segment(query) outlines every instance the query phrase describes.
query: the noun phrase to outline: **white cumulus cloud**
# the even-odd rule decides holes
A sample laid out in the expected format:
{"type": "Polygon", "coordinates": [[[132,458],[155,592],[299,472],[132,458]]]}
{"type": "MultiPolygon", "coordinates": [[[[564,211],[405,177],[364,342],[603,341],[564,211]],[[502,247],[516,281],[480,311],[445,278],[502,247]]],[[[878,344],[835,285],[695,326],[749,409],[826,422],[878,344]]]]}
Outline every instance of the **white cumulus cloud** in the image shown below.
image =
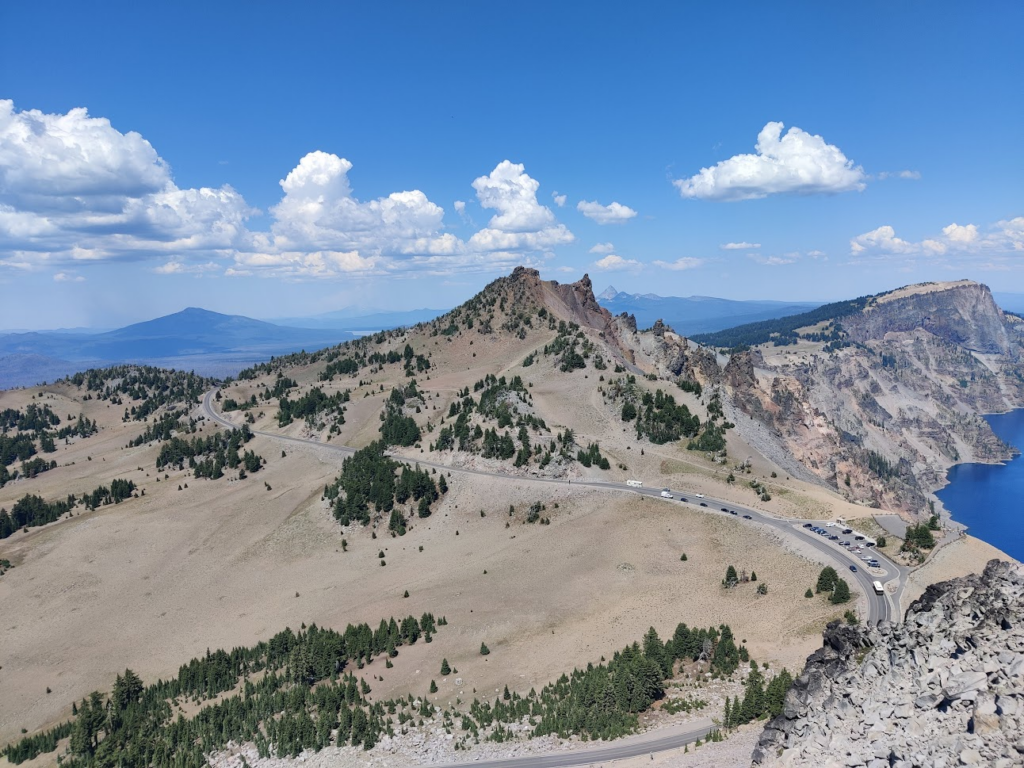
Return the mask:
{"type": "Polygon", "coordinates": [[[63,272],[58,272],[53,275],[53,280],[56,282],[84,282],[85,280],[84,276],[63,272]]]}
{"type": "Polygon", "coordinates": [[[725,250],[744,250],[759,249],[762,245],[759,243],[737,242],[731,242],[720,245],[720,249],[725,250]]]}
{"type": "Polygon", "coordinates": [[[246,236],[245,221],[256,212],[231,187],[180,189],[173,183],[168,166],[145,139],[135,132],[119,133],[106,119],[90,117],[85,109],[73,109],[66,114],[46,114],[35,110],[17,111],[11,100],[0,100],[0,252],[13,253],[33,265],[144,258],[189,250],[212,254],[239,248],[246,236]]]}
{"type": "Polygon", "coordinates": [[[608,205],[603,205],[595,201],[581,201],[577,204],[577,208],[583,215],[601,225],[623,223],[636,216],[638,212],[617,202],[613,202],[608,205]]]}
{"type": "Polygon", "coordinates": [[[589,252],[594,254],[603,253],[610,253],[614,251],[614,246],[610,241],[605,243],[599,243],[590,248],[589,252]]]}
{"type": "Polygon", "coordinates": [[[626,259],[614,254],[610,254],[593,263],[594,268],[601,271],[611,271],[634,270],[641,269],[643,265],[639,261],[631,259],[626,259]]]}
{"type": "Polygon", "coordinates": [[[701,171],[690,178],[673,181],[682,197],[726,201],[756,199],[775,194],[811,194],[834,193],[864,189],[866,177],[862,168],[853,164],[838,147],[826,143],[821,136],[810,134],[796,127],[790,128],[784,136],[782,122],[769,122],[758,135],[755,154],[740,154],[701,171]]]}
{"type": "Polygon", "coordinates": [[[573,242],[574,236],[564,225],[557,223],[551,210],[538,202],[536,195],[540,184],[527,174],[523,165],[504,160],[488,175],[477,178],[472,184],[482,207],[497,211],[486,227],[473,235],[467,244],[470,251],[479,252],[539,251],[573,242]]]}
{"type": "Polygon", "coordinates": [[[1024,251],[1024,217],[1017,217],[1013,219],[998,221],[984,233],[974,224],[962,225],[952,223],[942,228],[941,234],[915,242],[897,238],[894,227],[886,225],[850,239],[851,253],[854,257],[893,256],[959,256],[983,254],[1014,254],[1024,251]]]}
{"type": "Polygon", "coordinates": [[[563,194],[559,194],[556,190],[552,194],[552,198],[557,207],[564,207],[567,200],[567,195],[563,194]]]}
{"type": "Polygon", "coordinates": [[[661,268],[676,271],[683,271],[700,267],[706,262],[703,259],[691,257],[682,257],[672,262],[667,262],[660,260],[653,261],[653,264],[661,268]]]}
{"type": "MultiPolygon", "coordinates": [[[[558,246],[573,242],[575,236],[536,198],[540,184],[526,173],[524,166],[506,160],[471,183],[481,205],[495,213],[485,227],[464,241],[445,229],[444,210],[418,188],[363,201],[355,195],[349,176],[353,162],[327,151],[311,151],[279,182],[283,197],[269,210],[271,222],[267,231],[249,229],[249,220],[258,213],[231,187],[183,189],[175,185],[170,169],[151,144],[136,132],[121,133],[106,118],[91,117],[85,109],[49,115],[35,110],[18,111],[10,100],[0,100],[0,266],[23,270],[115,260],[154,260],[157,274],[211,272],[316,278],[343,275],[491,270],[542,262],[558,246]]],[[[455,201],[454,210],[464,216],[465,201],[455,201]]]]}

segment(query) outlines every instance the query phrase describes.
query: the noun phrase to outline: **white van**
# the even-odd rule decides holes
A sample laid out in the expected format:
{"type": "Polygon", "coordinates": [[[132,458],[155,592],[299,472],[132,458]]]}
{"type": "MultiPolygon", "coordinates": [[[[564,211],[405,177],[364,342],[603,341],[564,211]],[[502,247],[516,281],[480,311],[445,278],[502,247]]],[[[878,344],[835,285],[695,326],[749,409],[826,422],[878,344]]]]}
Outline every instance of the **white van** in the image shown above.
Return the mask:
{"type": "Polygon", "coordinates": [[[639,480],[635,480],[631,479],[626,481],[627,486],[634,487],[638,488],[643,486],[643,482],[639,480]]]}
{"type": "Polygon", "coordinates": [[[663,489],[661,492],[660,496],[663,498],[668,499],[672,499],[674,498],[669,489],[663,489]]]}

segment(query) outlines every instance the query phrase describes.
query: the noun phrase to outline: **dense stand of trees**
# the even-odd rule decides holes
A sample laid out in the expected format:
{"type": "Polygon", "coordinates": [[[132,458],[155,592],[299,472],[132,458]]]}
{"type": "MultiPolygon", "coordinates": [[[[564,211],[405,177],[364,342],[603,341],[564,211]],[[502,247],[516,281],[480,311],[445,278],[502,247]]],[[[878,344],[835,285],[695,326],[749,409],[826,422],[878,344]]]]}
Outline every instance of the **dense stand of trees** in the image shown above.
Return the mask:
{"type": "Polygon", "coordinates": [[[134,420],[143,421],[163,407],[188,407],[199,403],[205,391],[216,384],[214,379],[200,376],[194,373],[128,364],[89,370],[77,373],[67,378],[67,382],[77,387],[86,389],[87,399],[91,396],[115,404],[125,404],[126,399],[132,403],[126,407],[124,421],[134,420]]]}
{"type": "Polygon", "coordinates": [[[317,420],[330,416],[338,424],[344,424],[344,404],[350,401],[350,391],[346,390],[328,395],[319,387],[313,387],[309,392],[293,401],[283,395],[279,400],[278,425],[283,426],[291,423],[294,419],[303,418],[308,424],[313,425],[317,420]]]}
{"type": "Polygon", "coordinates": [[[822,322],[833,321],[826,333],[805,334],[801,337],[842,345],[843,333],[838,320],[861,311],[869,302],[872,297],[867,296],[856,299],[827,304],[810,311],[781,318],[745,324],[733,328],[715,332],[695,335],[691,338],[698,343],[716,347],[733,348],[747,347],[770,342],[779,345],[795,344],[798,337],[797,329],[817,325],[822,322]]]}
{"type": "Polygon", "coordinates": [[[110,487],[100,486],[91,493],[84,496],[82,500],[87,509],[93,510],[102,505],[118,504],[131,497],[137,488],[132,480],[114,479],[111,483],[110,487]]]}
{"type": "Polygon", "coordinates": [[[765,685],[765,676],[752,660],[745,683],[743,699],[738,696],[733,700],[727,696],[722,724],[726,728],[733,728],[763,718],[773,718],[782,712],[786,694],[793,683],[792,675],[785,669],[776,675],[765,685]]]}
{"type": "Polygon", "coordinates": [[[934,548],[936,543],[933,534],[933,529],[925,523],[914,525],[909,525],[906,531],[904,543],[902,548],[905,550],[930,549],[934,548]]]}
{"type": "Polygon", "coordinates": [[[641,397],[636,418],[637,438],[647,437],[652,443],[661,444],[677,441],[684,437],[694,437],[700,429],[700,420],[696,415],[692,415],[685,404],[677,404],[673,396],[658,389],[654,395],[645,391],[641,397]]]}
{"type": "Polygon", "coordinates": [[[0,539],[6,538],[22,528],[39,526],[55,521],[72,510],[76,503],[76,498],[72,495],[63,500],[48,502],[41,497],[33,494],[27,494],[15,503],[9,513],[6,509],[0,508],[0,539]]]}
{"type": "Polygon", "coordinates": [[[419,517],[428,517],[432,511],[432,506],[447,489],[447,484],[436,484],[429,471],[410,467],[385,456],[385,444],[377,440],[344,460],[341,474],[324,491],[324,497],[332,502],[334,516],[343,526],[356,522],[366,525],[370,523],[374,514],[390,514],[389,528],[397,533],[405,533],[404,517],[395,507],[412,502],[419,517]]]}
{"type": "Polygon", "coordinates": [[[102,505],[118,504],[134,495],[137,488],[132,480],[114,479],[109,486],[100,486],[90,493],[86,493],[79,500],[73,493],[62,500],[48,502],[38,495],[27,494],[15,503],[10,512],[0,507],[0,539],[6,538],[22,528],[40,526],[56,521],[73,510],[80,501],[87,509],[92,510],[102,505]]]}
{"type": "Polygon", "coordinates": [[[11,430],[17,431],[43,433],[61,423],[60,417],[46,404],[39,405],[34,403],[29,403],[24,410],[7,408],[0,411],[0,431],[6,433],[11,430]]]}
{"type": "Polygon", "coordinates": [[[462,727],[474,735],[485,729],[489,730],[488,740],[501,742],[514,737],[507,726],[528,717],[533,725],[532,736],[554,734],[563,738],[578,734],[585,739],[611,739],[633,732],[638,724],[638,715],[664,696],[664,681],[672,676],[678,661],[707,661],[713,674],[728,676],[736,670],[741,659],[750,661],[745,648],[737,648],[728,625],[706,629],[691,629],[680,623],[671,639],[663,642],[652,627],[640,643],[635,643],[616,653],[609,662],[578,669],[546,686],[538,693],[532,690],[525,696],[505,690],[493,703],[475,700],[463,716],[462,727]]]}
{"type": "Polygon", "coordinates": [[[146,428],[138,437],[131,441],[130,445],[137,447],[151,442],[168,441],[176,434],[192,433],[196,432],[196,423],[192,418],[187,423],[182,420],[186,413],[180,410],[171,410],[165,412],[148,424],[146,428]]]}
{"type": "Polygon", "coordinates": [[[255,742],[261,756],[296,756],[306,749],[319,750],[331,744],[350,744],[370,750],[384,733],[393,733],[393,714],[433,714],[430,705],[414,706],[414,698],[369,703],[370,687],[347,670],[353,665],[361,669],[379,656],[395,657],[400,647],[430,638],[445,621],[425,612],[422,617],[382,620],[376,631],[366,624],[350,625],[342,632],[311,627],[297,633],[288,629],[252,647],[209,653],[182,666],[175,678],[146,686],[130,669],[116,678],[109,696],[95,692],[74,706],[72,720],[55,728],[8,745],[0,754],[16,765],[56,749],[58,741],[70,736],[70,743],[61,763],[72,768],[97,768],[101,766],[153,766],[157,768],[198,768],[207,764],[205,756],[230,742],[255,742]],[[227,692],[233,692],[215,704],[207,704],[191,717],[174,714],[174,706],[188,700],[202,703],[227,692]]]}
{"type": "Polygon", "coordinates": [[[384,411],[381,415],[380,435],[384,445],[413,446],[421,440],[421,430],[412,417],[405,415],[404,409],[408,401],[422,402],[422,397],[417,388],[415,380],[411,380],[404,388],[393,388],[385,405],[384,411]]]}
{"type": "Polygon", "coordinates": [[[830,592],[830,602],[837,604],[848,602],[851,598],[851,594],[848,583],[840,577],[834,568],[830,566],[826,566],[819,574],[815,589],[816,593],[830,592]]]}
{"type": "Polygon", "coordinates": [[[194,436],[190,439],[174,436],[162,445],[156,461],[156,469],[161,470],[169,466],[176,466],[179,470],[184,469],[186,462],[197,478],[218,479],[223,476],[225,468],[235,469],[240,467],[249,473],[257,472],[265,462],[260,456],[251,451],[239,452],[243,445],[253,438],[253,434],[246,423],[241,428],[225,432],[218,432],[205,437],[194,436]]]}
{"type": "Polygon", "coordinates": [[[61,419],[47,404],[29,403],[24,410],[7,408],[0,411],[0,487],[19,476],[31,478],[56,467],[56,462],[36,456],[37,452],[54,453],[57,449],[55,439],[68,439],[74,436],[88,437],[97,431],[96,422],[83,416],[59,429],[53,429],[61,424],[61,419]],[[18,461],[22,462],[20,471],[10,471],[8,467],[18,461]]]}

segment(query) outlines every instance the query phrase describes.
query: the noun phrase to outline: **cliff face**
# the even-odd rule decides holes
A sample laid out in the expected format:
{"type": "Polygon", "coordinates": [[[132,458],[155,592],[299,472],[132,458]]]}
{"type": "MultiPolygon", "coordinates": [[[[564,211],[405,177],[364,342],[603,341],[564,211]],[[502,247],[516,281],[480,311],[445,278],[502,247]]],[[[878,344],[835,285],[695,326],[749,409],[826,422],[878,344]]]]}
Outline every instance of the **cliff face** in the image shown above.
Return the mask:
{"type": "Polygon", "coordinates": [[[998,308],[987,286],[967,281],[946,284],[935,290],[909,290],[897,291],[876,300],[862,312],[843,320],[842,325],[853,340],[860,342],[884,339],[887,334],[909,333],[919,328],[940,339],[973,352],[997,355],[1009,354],[1011,345],[1003,312],[998,308]]]}
{"type": "Polygon", "coordinates": [[[825,630],[823,647],[813,654],[786,698],[783,713],[767,725],[752,756],[754,766],[910,766],[971,765],[1016,766],[1024,763],[1024,567],[992,560],[983,573],[933,585],[909,608],[904,625],[881,624],[877,628],[847,627],[834,622],[825,630]]]}
{"type": "MultiPolygon", "coordinates": [[[[871,506],[920,513],[926,509],[926,493],[944,482],[946,468],[959,461],[997,461],[1009,459],[1013,452],[997,438],[980,415],[1024,406],[1024,376],[1021,326],[996,306],[987,287],[966,281],[952,284],[915,286],[872,299],[863,311],[841,319],[844,346],[838,349],[807,343],[801,348],[766,348],[764,360],[757,364],[745,354],[735,355],[724,371],[735,408],[769,428],[749,437],[762,441],[757,447],[782,462],[787,455],[796,459],[817,478],[854,501],[871,506]]],[[[735,419],[742,433],[749,425],[749,418],[735,419]]]]}

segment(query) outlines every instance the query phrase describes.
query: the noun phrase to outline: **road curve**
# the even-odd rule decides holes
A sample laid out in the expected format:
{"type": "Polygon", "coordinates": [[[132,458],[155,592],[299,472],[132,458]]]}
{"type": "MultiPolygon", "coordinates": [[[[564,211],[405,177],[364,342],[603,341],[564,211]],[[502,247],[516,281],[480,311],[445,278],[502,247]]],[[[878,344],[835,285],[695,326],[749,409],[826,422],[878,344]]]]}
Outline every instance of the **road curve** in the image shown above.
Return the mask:
{"type": "MultiPolygon", "coordinates": [[[[767,526],[782,534],[812,547],[827,561],[831,562],[843,578],[851,578],[860,586],[868,605],[867,622],[872,624],[881,621],[899,621],[901,617],[899,598],[905,586],[910,569],[892,562],[881,552],[874,551],[882,567],[870,573],[863,561],[853,553],[827,538],[811,532],[802,525],[806,522],[821,524],[820,520],[807,521],[789,518],[779,518],[757,510],[730,502],[705,497],[699,498],[692,491],[665,489],[673,496],[663,501],[673,504],[684,504],[693,508],[706,508],[709,513],[730,514],[722,509],[731,510],[738,519],[746,519],[767,526]],[[875,579],[885,584],[895,580],[897,585],[894,594],[887,591],[885,595],[875,595],[872,583],[875,579]],[[851,565],[856,566],[856,573],[850,570],[851,565]]],[[[444,470],[450,472],[523,482],[564,485],[568,482],[560,479],[513,475],[465,468],[460,468],[390,453],[393,459],[444,470]]],[[[596,480],[576,480],[575,485],[596,489],[637,494],[651,497],[661,500],[662,489],[629,486],[624,483],[596,480]]],[[[313,446],[346,455],[352,455],[356,449],[346,446],[286,436],[270,432],[254,430],[254,434],[290,443],[313,446]]],[[[202,407],[206,416],[223,427],[234,429],[239,427],[215,411],[213,404],[217,389],[212,389],[204,395],[202,407]]]]}
{"type": "Polygon", "coordinates": [[[716,727],[712,721],[706,720],[687,724],[668,735],[654,737],[655,732],[620,739],[611,744],[599,742],[600,746],[592,746],[559,753],[532,755],[494,760],[484,760],[442,765],[437,768],[466,768],[472,766],[479,768],[568,768],[573,766],[596,765],[655,752],[679,749],[704,737],[716,727]]]}
{"type": "MultiPolygon", "coordinates": [[[[899,597],[905,585],[909,569],[893,563],[881,553],[877,553],[882,568],[872,575],[853,554],[835,543],[802,527],[805,521],[779,518],[732,503],[669,489],[672,500],[661,498],[662,490],[594,480],[577,480],[576,485],[603,490],[645,495],[670,504],[684,504],[697,509],[705,509],[710,513],[727,514],[768,526],[783,535],[812,546],[824,559],[832,562],[843,576],[851,575],[860,586],[868,603],[868,623],[900,620],[899,597]],[[885,583],[897,579],[896,602],[891,594],[877,596],[871,584],[876,579],[885,583]],[[858,565],[855,573],[848,569],[853,564],[858,565]]],[[[606,762],[679,748],[705,736],[715,726],[709,720],[704,724],[662,736],[643,735],[620,740],[612,745],[541,755],[454,764],[441,768],[463,768],[468,765],[484,768],[565,768],[606,762]]],[[[456,467],[390,454],[396,460],[437,468],[450,472],[526,482],[565,485],[560,479],[510,475],[456,467]]],[[[254,434],[289,443],[311,446],[345,455],[354,454],[355,448],[254,430],[254,434]]],[[[229,430],[239,427],[215,411],[213,403],[217,388],[204,395],[202,406],[205,416],[229,430]]]]}

